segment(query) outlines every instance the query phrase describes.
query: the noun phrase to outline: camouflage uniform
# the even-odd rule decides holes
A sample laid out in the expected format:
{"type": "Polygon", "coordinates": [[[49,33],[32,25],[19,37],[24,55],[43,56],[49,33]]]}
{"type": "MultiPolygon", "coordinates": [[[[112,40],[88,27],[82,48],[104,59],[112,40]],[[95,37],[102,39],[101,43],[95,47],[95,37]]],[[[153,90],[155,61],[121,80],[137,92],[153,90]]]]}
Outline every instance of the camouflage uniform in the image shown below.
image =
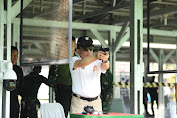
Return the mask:
{"type": "Polygon", "coordinates": [[[113,78],[112,73],[108,70],[106,74],[101,74],[101,95],[103,111],[109,113],[111,104],[112,103],[113,93],[113,83],[112,85],[113,81],[113,78]]]}
{"type": "Polygon", "coordinates": [[[13,69],[16,73],[17,74],[16,89],[10,92],[10,118],[18,118],[19,116],[19,111],[20,107],[18,99],[18,95],[21,95],[23,82],[23,73],[22,68],[17,65],[15,65],[14,64],[13,69]]]}
{"type": "Polygon", "coordinates": [[[56,102],[60,103],[63,107],[64,108],[65,116],[67,118],[68,114],[68,111],[70,111],[71,100],[72,94],[72,80],[69,68],[69,64],[64,64],[60,65],[52,65],[50,68],[49,74],[49,78],[54,81],[55,81],[55,98],[56,102]]]}
{"type": "Polygon", "coordinates": [[[29,98],[22,100],[25,102],[25,106],[22,105],[22,107],[24,107],[21,118],[28,118],[26,117],[33,118],[39,118],[37,116],[37,112],[40,107],[40,103],[38,99],[30,97],[29,98]]]}
{"type": "Polygon", "coordinates": [[[24,82],[22,94],[22,102],[21,117],[19,118],[28,118],[26,117],[33,118],[37,118],[37,112],[40,107],[40,103],[38,99],[37,100],[37,96],[38,90],[41,84],[44,83],[49,86],[53,87],[53,82],[49,80],[43,76],[36,72],[31,72],[30,74],[24,77],[24,82]],[[23,104],[24,102],[25,104],[25,105],[23,104]]]}

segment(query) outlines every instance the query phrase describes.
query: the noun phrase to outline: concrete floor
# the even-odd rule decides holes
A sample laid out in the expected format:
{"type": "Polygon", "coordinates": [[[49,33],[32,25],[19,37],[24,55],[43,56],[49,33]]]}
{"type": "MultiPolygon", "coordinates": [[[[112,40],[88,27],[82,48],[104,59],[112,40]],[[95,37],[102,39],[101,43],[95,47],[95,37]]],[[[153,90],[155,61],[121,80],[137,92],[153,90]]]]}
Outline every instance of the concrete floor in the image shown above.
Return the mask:
{"type": "MultiPolygon", "coordinates": [[[[176,102],[172,101],[170,102],[169,102],[165,108],[164,112],[165,110],[165,117],[163,118],[177,118],[176,109],[176,102]]],[[[159,114],[158,113],[157,105],[155,104],[154,106],[155,116],[150,117],[146,117],[146,116],[143,118],[160,118],[159,114]]],[[[148,110],[150,114],[152,114],[151,107],[149,103],[148,105],[148,110]]]]}
{"type": "MultiPolygon", "coordinates": [[[[165,110],[165,116],[164,114],[165,117],[163,118],[177,118],[176,109],[176,102],[172,101],[170,102],[169,102],[165,108],[164,112],[165,110]]],[[[158,104],[154,103],[154,108],[155,116],[151,116],[151,117],[149,115],[149,117],[144,114],[144,118],[157,118],[161,118],[158,113],[157,105],[158,104]]],[[[127,106],[125,103],[125,113],[130,113],[130,109],[128,104],[127,106]]],[[[152,113],[151,109],[151,105],[149,102],[148,105],[148,111],[151,115],[152,113]]]]}

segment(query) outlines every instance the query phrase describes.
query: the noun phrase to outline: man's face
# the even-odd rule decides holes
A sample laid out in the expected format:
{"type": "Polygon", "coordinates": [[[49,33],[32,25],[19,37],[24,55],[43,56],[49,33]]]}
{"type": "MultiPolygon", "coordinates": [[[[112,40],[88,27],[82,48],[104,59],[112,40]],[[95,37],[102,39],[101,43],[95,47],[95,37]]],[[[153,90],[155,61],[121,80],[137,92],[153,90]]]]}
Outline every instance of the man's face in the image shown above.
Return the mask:
{"type": "Polygon", "coordinates": [[[18,56],[18,51],[17,50],[13,50],[11,53],[11,61],[13,65],[17,62],[18,56]]]}
{"type": "Polygon", "coordinates": [[[85,49],[85,48],[80,47],[79,51],[78,52],[78,53],[82,59],[83,58],[88,57],[93,55],[93,47],[89,47],[85,49]]]}
{"type": "Polygon", "coordinates": [[[76,44],[73,40],[72,43],[72,57],[74,54],[74,52],[76,48],[76,44]]]}

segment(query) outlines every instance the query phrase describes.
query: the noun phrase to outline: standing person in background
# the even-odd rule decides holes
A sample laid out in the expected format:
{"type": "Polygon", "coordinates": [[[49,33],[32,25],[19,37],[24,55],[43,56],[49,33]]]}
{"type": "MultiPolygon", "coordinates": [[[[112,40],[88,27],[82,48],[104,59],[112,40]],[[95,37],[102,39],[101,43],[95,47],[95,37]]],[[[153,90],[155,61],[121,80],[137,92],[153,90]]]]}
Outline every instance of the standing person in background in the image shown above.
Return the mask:
{"type": "MultiPolygon", "coordinates": [[[[148,89],[144,87],[143,88],[143,103],[145,111],[145,116],[149,117],[153,115],[149,114],[148,109],[147,110],[148,106],[147,108],[148,97],[147,98],[148,89]]],[[[143,84],[145,81],[143,76],[143,78],[143,84]]]]}
{"type": "MultiPolygon", "coordinates": [[[[64,108],[65,116],[67,118],[68,114],[68,113],[70,110],[71,101],[72,93],[72,80],[71,75],[69,69],[69,64],[65,64],[61,65],[52,65],[50,69],[49,74],[50,79],[53,78],[51,79],[55,78],[56,83],[55,88],[55,98],[56,102],[60,103],[63,107],[64,108]]],[[[74,51],[76,47],[75,38],[76,37],[72,37],[72,56],[74,56],[74,51]]]]}
{"type": "Polygon", "coordinates": [[[16,72],[17,76],[16,85],[16,89],[10,92],[10,118],[18,118],[19,116],[19,111],[20,107],[18,99],[18,95],[21,95],[22,91],[23,81],[23,73],[22,68],[17,65],[16,65],[18,57],[18,51],[17,47],[11,46],[11,61],[13,65],[13,70],[16,72]]]}
{"type": "Polygon", "coordinates": [[[113,83],[112,85],[113,81],[113,76],[110,70],[106,70],[108,71],[104,74],[102,72],[101,77],[101,95],[100,95],[102,102],[102,108],[103,112],[108,113],[110,112],[111,108],[111,106],[113,98],[113,83]]]}
{"type": "MultiPolygon", "coordinates": [[[[151,107],[153,115],[152,113],[153,117],[155,115],[154,112],[153,104],[154,106],[154,101],[156,101],[157,105],[157,109],[158,107],[158,87],[154,87],[152,88],[148,88],[148,91],[151,97],[151,107]]],[[[155,76],[152,76],[152,78],[151,83],[155,82],[155,76]]]]}
{"type": "Polygon", "coordinates": [[[22,100],[21,117],[19,118],[38,118],[37,112],[40,107],[40,103],[38,99],[37,98],[38,90],[41,84],[44,83],[49,86],[53,87],[53,83],[50,81],[45,77],[41,75],[38,74],[41,72],[41,68],[43,67],[39,66],[35,66],[33,69],[33,71],[24,77],[24,83],[22,93],[22,100]]]}
{"type": "Polygon", "coordinates": [[[99,51],[95,54],[97,55],[93,55],[93,51],[94,47],[93,45],[93,41],[90,37],[86,36],[83,36],[79,38],[77,42],[77,47],[76,51],[78,55],[73,57],[72,57],[70,65],[69,65],[72,78],[72,90],[73,94],[71,102],[71,113],[81,113],[84,111],[84,107],[88,105],[89,106],[93,106],[93,108],[97,111],[102,111],[102,103],[100,98],[101,88],[100,79],[101,73],[106,73],[106,70],[109,69],[109,59],[108,61],[109,56],[108,52],[99,51]]]}

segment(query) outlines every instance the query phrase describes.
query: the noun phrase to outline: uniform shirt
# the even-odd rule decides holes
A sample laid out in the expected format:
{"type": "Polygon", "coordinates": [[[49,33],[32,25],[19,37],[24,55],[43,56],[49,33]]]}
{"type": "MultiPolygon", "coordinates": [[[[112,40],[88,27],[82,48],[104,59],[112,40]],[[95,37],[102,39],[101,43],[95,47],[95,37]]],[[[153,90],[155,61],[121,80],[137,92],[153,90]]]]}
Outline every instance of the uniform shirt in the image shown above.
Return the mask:
{"type": "Polygon", "coordinates": [[[14,64],[13,69],[16,73],[17,75],[16,85],[16,89],[15,90],[18,95],[21,95],[23,83],[23,72],[21,67],[17,65],[15,65],[14,64]]]}
{"type": "Polygon", "coordinates": [[[73,56],[71,62],[69,66],[70,66],[70,70],[72,78],[72,89],[73,93],[77,94],[84,97],[95,97],[99,95],[100,95],[101,91],[100,81],[100,77],[101,73],[105,73],[107,71],[105,70],[101,70],[101,65],[102,61],[101,60],[97,60],[88,65],[84,67],[80,67],[75,69],[73,69],[73,66],[76,60],[81,60],[81,58],[77,56],[74,57],[73,56]]]}
{"type": "MultiPolygon", "coordinates": [[[[148,91],[152,99],[153,98],[158,98],[158,91],[157,93],[158,87],[154,87],[152,88],[148,88],[148,91]]],[[[155,83],[157,84],[156,81],[155,83]]],[[[152,82],[151,81],[151,83],[152,83],[152,82]]]]}
{"type": "Polygon", "coordinates": [[[44,76],[40,75],[36,72],[31,72],[30,74],[25,76],[24,79],[24,83],[22,93],[22,98],[26,98],[30,97],[37,98],[37,96],[38,90],[41,84],[44,83],[49,86],[52,86],[53,85],[52,82],[51,82],[46,78],[44,76]]]}
{"type": "Polygon", "coordinates": [[[52,65],[49,72],[49,78],[52,77],[52,80],[55,80],[57,84],[61,85],[59,84],[66,85],[72,85],[72,80],[69,68],[69,64],[65,64],[61,65],[52,65]]]}
{"type": "Polygon", "coordinates": [[[14,64],[13,69],[17,75],[16,85],[16,89],[12,91],[10,91],[10,118],[17,118],[19,115],[19,106],[20,108],[18,100],[18,95],[21,95],[22,91],[23,81],[23,73],[22,68],[17,65],[15,65],[14,64]]]}

